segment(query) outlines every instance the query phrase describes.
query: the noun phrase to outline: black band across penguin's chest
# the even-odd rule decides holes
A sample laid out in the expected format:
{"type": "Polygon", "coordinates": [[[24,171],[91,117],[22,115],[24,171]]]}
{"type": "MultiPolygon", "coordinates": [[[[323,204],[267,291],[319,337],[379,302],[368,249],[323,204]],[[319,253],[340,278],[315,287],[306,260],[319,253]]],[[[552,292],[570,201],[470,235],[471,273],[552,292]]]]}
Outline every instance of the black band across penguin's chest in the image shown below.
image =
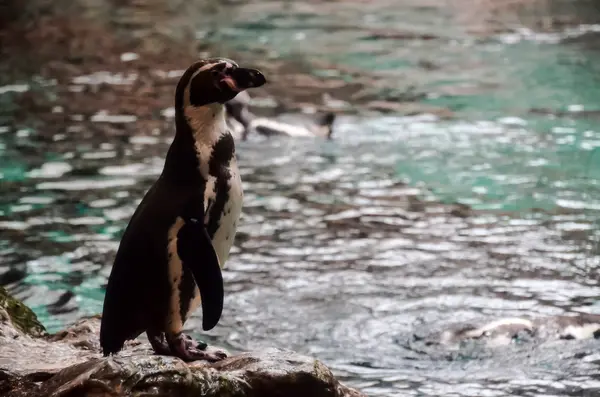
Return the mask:
{"type": "MultiPolygon", "coordinates": [[[[229,166],[234,156],[235,152],[234,140],[231,134],[224,134],[216,143],[213,148],[209,162],[209,178],[214,178],[213,193],[210,195],[214,197],[207,204],[207,210],[208,222],[206,226],[209,236],[213,238],[219,227],[219,222],[224,211],[225,211],[226,203],[231,199],[230,194],[230,190],[232,178],[231,170],[229,166]]],[[[208,192],[204,192],[206,198],[208,192]]]]}

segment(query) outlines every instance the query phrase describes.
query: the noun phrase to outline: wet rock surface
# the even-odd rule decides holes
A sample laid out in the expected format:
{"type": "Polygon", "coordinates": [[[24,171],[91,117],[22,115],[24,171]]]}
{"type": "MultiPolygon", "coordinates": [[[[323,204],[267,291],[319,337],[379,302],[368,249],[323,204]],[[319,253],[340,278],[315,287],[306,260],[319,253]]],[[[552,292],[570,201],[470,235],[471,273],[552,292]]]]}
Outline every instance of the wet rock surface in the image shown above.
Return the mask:
{"type": "Polygon", "coordinates": [[[128,342],[125,349],[117,355],[106,358],[99,353],[98,337],[100,318],[96,316],[82,319],[63,331],[45,337],[34,337],[14,328],[8,320],[0,321],[0,393],[6,397],[37,396],[198,396],[304,396],[359,397],[364,395],[339,383],[328,368],[318,360],[289,351],[268,349],[258,352],[235,355],[217,363],[196,362],[187,364],[177,358],[154,355],[148,343],[136,340],[128,342]]]}

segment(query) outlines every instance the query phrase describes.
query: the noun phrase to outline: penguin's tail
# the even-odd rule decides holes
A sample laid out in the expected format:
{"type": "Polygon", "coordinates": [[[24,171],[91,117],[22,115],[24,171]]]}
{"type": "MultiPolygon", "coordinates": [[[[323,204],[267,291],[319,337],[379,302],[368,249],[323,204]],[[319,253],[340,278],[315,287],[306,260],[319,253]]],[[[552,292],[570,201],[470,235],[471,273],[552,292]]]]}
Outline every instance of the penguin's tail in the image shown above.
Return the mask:
{"type": "Polygon", "coordinates": [[[102,349],[102,353],[104,357],[106,357],[112,354],[116,354],[118,352],[123,349],[124,343],[120,339],[114,338],[107,338],[106,335],[101,334],[100,339],[100,344],[102,349]]]}
{"type": "Polygon", "coordinates": [[[123,349],[125,341],[129,339],[124,333],[124,330],[121,323],[113,321],[108,321],[112,317],[105,315],[108,313],[104,313],[101,320],[99,340],[103,356],[106,357],[112,354],[116,354],[123,349]]]}

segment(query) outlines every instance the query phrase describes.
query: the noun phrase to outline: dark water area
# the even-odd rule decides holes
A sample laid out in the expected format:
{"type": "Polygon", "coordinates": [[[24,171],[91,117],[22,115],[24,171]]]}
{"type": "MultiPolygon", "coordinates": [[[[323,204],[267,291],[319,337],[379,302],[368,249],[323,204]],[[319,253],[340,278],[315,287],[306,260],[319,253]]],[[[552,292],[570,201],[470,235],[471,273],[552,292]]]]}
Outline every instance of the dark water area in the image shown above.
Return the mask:
{"type": "MultiPolygon", "coordinates": [[[[192,2],[127,1],[120,6],[82,1],[69,3],[81,18],[90,18],[117,38],[116,45],[106,35],[69,41],[68,49],[56,45],[60,33],[50,19],[27,37],[47,37],[48,43],[32,53],[44,59],[38,64],[14,52],[0,66],[0,174],[0,284],[31,306],[51,332],[82,316],[101,312],[105,283],[124,228],[143,195],[160,172],[172,134],[172,90],[189,58],[172,56],[166,36],[188,49],[241,57],[270,69],[273,84],[255,95],[254,109],[272,115],[275,101],[291,112],[335,109],[334,140],[253,136],[237,145],[246,199],[237,241],[224,273],[226,291],[224,315],[207,339],[236,351],[276,346],[314,355],[331,367],[339,377],[371,396],[592,396],[600,393],[598,341],[536,338],[499,345],[474,340],[454,346],[427,345],[421,337],[466,321],[477,324],[504,317],[543,317],[580,313],[600,313],[598,230],[600,171],[600,83],[600,15],[595,2],[381,1],[292,2],[268,1],[192,2]],[[100,52],[109,49],[103,60],[76,54],[100,52]]],[[[201,311],[186,323],[186,331],[200,330],[201,311]]]]}

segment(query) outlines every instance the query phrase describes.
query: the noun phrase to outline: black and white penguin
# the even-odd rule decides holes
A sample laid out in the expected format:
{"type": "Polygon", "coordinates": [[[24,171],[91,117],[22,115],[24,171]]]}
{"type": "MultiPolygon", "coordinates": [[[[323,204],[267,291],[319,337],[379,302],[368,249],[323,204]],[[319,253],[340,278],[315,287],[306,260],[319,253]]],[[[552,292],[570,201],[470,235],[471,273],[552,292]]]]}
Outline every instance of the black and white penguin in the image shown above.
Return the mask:
{"type": "Polygon", "coordinates": [[[267,81],[260,71],[241,67],[231,60],[223,58],[211,58],[197,61],[185,71],[176,88],[175,97],[176,134],[167,154],[162,174],[146,194],[133,215],[123,235],[108,281],[104,303],[100,334],[100,341],[104,356],[120,351],[127,340],[134,339],[145,331],[155,353],[176,356],[186,361],[201,360],[216,361],[226,357],[223,352],[208,353],[204,342],[195,341],[181,332],[185,322],[197,305],[202,304],[204,330],[209,330],[216,326],[222,313],[224,292],[221,270],[227,259],[235,237],[237,224],[242,208],[243,191],[235,155],[234,141],[226,126],[224,104],[244,90],[264,85],[267,81]]]}
{"type": "Polygon", "coordinates": [[[268,136],[309,137],[322,137],[328,139],[332,139],[333,128],[333,124],[335,120],[335,113],[329,112],[323,114],[315,115],[314,120],[308,123],[290,123],[270,118],[255,116],[249,109],[250,96],[245,93],[226,103],[226,108],[228,116],[228,122],[235,135],[239,139],[246,140],[250,133],[257,133],[261,135],[268,136]]]}
{"type": "Polygon", "coordinates": [[[600,315],[587,313],[577,313],[570,315],[564,315],[535,318],[504,318],[479,324],[479,326],[472,324],[460,324],[445,330],[427,340],[426,344],[439,344],[449,346],[459,346],[464,340],[485,340],[491,346],[501,346],[509,344],[518,337],[526,335],[534,336],[540,339],[562,339],[567,340],[574,339],[579,340],[595,338],[600,338],[600,315]]]}

